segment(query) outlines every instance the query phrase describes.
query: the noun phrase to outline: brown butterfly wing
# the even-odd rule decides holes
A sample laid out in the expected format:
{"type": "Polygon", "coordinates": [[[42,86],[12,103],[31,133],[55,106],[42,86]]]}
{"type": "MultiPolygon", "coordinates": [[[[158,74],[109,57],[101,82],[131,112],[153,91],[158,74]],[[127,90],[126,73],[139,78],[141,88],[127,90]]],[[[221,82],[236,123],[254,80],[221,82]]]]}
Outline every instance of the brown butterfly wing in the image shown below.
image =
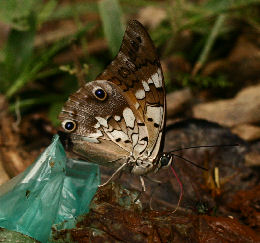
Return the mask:
{"type": "Polygon", "coordinates": [[[155,158],[161,146],[162,133],[165,123],[165,87],[160,62],[156,53],[156,50],[150,37],[144,28],[139,22],[134,20],[129,22],[123,40],[119,53],[103,73],[98,76],[97,79],[102,80],[108,80],[114,83],[122,89],[129,103],[135,105],[136,111],[142,122],[147,127],[148,133],[148,142],[147,149],[151,155],[152,152],[155,158]]]}
{"type": "Polygon", "coordinates": [[[76,93],[72,94],[64,105],[60,114],[59,113],[59,118],[63,123],[67,121],[73,121],[76,125],[76,129],[70,132],[67,131],[67,136],[70,142],[70,150],[75,153],[84,158],[90,162],[101,164],[108,166],[113,166],[117,167],[118,164],[125,162],[125,159],[130,156],[132,149],[132,145],[130,142],[130,138],[127,133],[127,129],[122,115],[129,106],[121,89],[114,84],[105,80],[101,80],[99,81],[93,81],[80,88],[76,93]],[[99,87],[107,93],[107,97],[104,101],[99,100],[95,97],[94,92],[99,87]],[[112,162],[121,158],[123,159],[114,163],[110,163],[112,162]]]}
{"type": "MultiPolygon", "coordinates": [[[[146,158],[155,159],[161,146],[162,133],[165,121],[165,92],[162,72],[159,60],[152,42],[149,36],[141,24],[136,21],[131,21],[128,26],[119,52],[116,58],[96,80],[89,83],[70,96],[69,100],[65,104],[58,118],[64,123],[69,119],[77,124],[77,128],[74,131],[67,133],[71,143],[71,150],[77,154],[91,162],[117,167],[132,156],[136,159],[139,158],[146,158]],[[107,98],[101,101],[96,98],[93,92],[98,88],[103,89],[107,94],[107,98]]],[[[148,166],[152,165],[149,159],[148,166]]]]}

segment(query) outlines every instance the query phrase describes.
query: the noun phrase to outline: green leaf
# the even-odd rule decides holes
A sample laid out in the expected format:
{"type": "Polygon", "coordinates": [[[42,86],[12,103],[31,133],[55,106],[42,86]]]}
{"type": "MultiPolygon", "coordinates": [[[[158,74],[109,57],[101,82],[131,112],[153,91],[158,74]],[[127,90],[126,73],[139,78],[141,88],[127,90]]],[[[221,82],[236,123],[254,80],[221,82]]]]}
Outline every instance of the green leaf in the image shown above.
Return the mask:
{"type": "Polygon", "coordinates": [[[249,7],[251,4],[251,6],[254,4],[259,4],[259,0],[210,0],[205,2],[204,7],[216,14],[219,13],[223,13],[224,11],[228,11],[240,8],[249,7]]]}
{"type": "Polygon", "coordinates": [[[89,1],[85,3],[83,2],[78,2],[74,3],[72,0],[71,3],[64,5],[59,5],[59,7],[50,15],[48,19],[49,21],[56,20],[65,19],[70,18],[75,16],[75,12],[77,12],[78,15],[84,15],[87,13],[95,13],[98,11],[96,2],[89,2],[89,1]]]}
{"type": "Polygon", "coordinates": [[[50,48],[47,50],[45,49],[43,53],[40,56],[34,57],[34,61],[29,64],[31,65],[27,67],[21,74],[13,83],[11,87],[7,90],[6,95],[6,96],[10,98],[12,96],[27,83],[35,79],[40,71],[50,63],[53,57],[54,56],[60,51],[64,48],[69,45],[74,41],[78,39],[90,28],[91,24],[88,24],[88,25],[81,29],[75,34],[60,41],[56,43],[50,48]]]}
{"type": "MultiPolygon", "coordinates": [[[[59,95],[50,93],[50,94],[43,96],[38,97],[36,98],[32,98],[21,100],[19,102],[19,109],[23,110],[24,109],[30,108],[30,107],[42,104],[49,104],[59,102],[64,101],[64,99],[63,95],[59,95]]],[[[15,110],[16,104],[12,103],[9,106],[9,110],[12,112],[16,111],[15,110]]]]}
{"type": "Polygon", "coordinates": [[[58,3],[57,0],[50,0],[45,4],[44,4],[42,8],[40,13],[38,15],[38,23],[40,26],[43,22],[47,21],[54,11],[58,3]]]}
{"type": "Polygon", "coordinates": [[[21,73],[30,63],[32,57],[34,41],[36,28],[35,25],[35,19],[32,14],[29,18],[30,28],[26,31],[21,31],[14,29],[12,29],[9,35],[4,51],[4,58],[1,69],[4,79],[4,86],[0,89],[4,90],[8,86],[16,79],[18,78],[21,73]]]}
{"type": "MultiPolygon", "coordinates": [[[[35,5],[35,1],[33,0],[0,0],[0,20],[7,24],[8,24],[14,29],[22,31],[28,30],[30,27],[30,25],[28,21],[28,17],[32,11],[35,5]]],[[[36,1],[38,2],[38,4],[43,2],[41,1],[36,1]]]]}
{"type": "Polygon", "coordinates": [[[117,0],[101,0],[98,5],[103,25],[104,32],[106,39],[107,39],[110,51],[114,57],[117,54],[121,44],[124,32],[125,27],[123,23],[122,11],[117,0]]]}

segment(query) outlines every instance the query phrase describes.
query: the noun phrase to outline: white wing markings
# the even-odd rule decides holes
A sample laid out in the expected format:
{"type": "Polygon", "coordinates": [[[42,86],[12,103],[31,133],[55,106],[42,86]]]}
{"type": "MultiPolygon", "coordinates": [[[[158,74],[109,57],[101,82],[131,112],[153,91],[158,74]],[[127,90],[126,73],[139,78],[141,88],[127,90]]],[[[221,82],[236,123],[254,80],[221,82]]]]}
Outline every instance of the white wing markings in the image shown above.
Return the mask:
{"type": "Polygon", "coordinates": [[[146,113],[148,118],[152,118],[154,123],[158,124],[159,125],[163,124],[162,123],[163,117],[163,107],[159,106],[158,108],[158,106],[154,106],[148,105],[147,108],[147,113],[146,113]]]}
{"type": "Polygon", "coordinates": [[[148,134],[146,126],[138,126],[138,140],[135,146],[134,147],[133,152],[133,156],[136,158],[140,157],[140,155],[146,148],[148,144],[147,138],[148,140],[148,134]]]}
{"type": "MultiPolygon", "coordinates": [[[[147,84],[154,84],[156,88],[161,88],[162,86],[162,73],[160,68],[159,67],[156,73],[155,73],[149,78],[147,82],[149,83],[147,84]]],[[[143,84],[144,89],[146,89],[145,86],[144,82],[143,84]]],[[[141,81],[143,82],[145,81],[141,81]]]]}
{"type": "Polygon", "coordinates": [[[121,119],[121,117],[117,115],[114,116],[115,121],[120,121],[121,119]]]}
{"type": "Polygon", "coordinates": [[[125,122],[127,126],[128,127],[129,127],[133,129],[135,124],[135,117],[132,111],[129,107],[125,108],[123,111],[123,115],[125,122]]]}
{"type": "Polygon", "coordinates": [[[101,117],[95,117],[101,125],[107,128],[108,128],[108,124],[106,119],[101,117]]]}
{"type": "Polygon", "coordinates": [[[147,82],[146,81],[142,81],[143,86],[145,91],[147,92],[150,91],[150,88],[147,82]]]}
{"type": "Polygon", "coordinates": [[[99,143],[98,139],[96,139],[103,136],[103,135],[101,131],[99,130],[98,129],[96,133],[92,133],[87,136],[82,138],[84,140],[88,142],[95,143],[99,143]]]}
{"type": "Polygon", "coordinates": [[[152,75],[151,79],[152,79],[154,84],[156,88],[161,88],[162,86],[162,76],[160,68],[158,68],[157,72],[152,75]]]}
{"type": "Polygon", "coordinates": [[[151,156],[153,160],[154,159],[156,158],[160,148],[162,135],[162,132],[160,132],[157,139],[155,144],[151,151],[150,151],[148,155],[150,158],[151,156]]]}
{"type": "Polygon", "coordinates": [[[141,99],[145,98],[145,91],[142,89],[138,89],[135,94],[135,95],[137,99],[141,99]]]}
{"type": "Polygon", "coordinates": [[[139,135],[134,133],[135,134],[132,134],[133,147],[137,144],[139,135]]]}
{"type": "Polygon", "coordinates": [[[100,124],[98,121],[94,126],[94,128],[98,129],[101,125],[100,124]]]}
{"type": "Polygon", "coordinates": [[[126,134],[122,131],[116,130],[114,130],[111,132],[110,133],[116,142],[117,139],[120,139],[118,142],[122,140],[123,141],[129,140],[129,138],[127,134],[126,134]]]}

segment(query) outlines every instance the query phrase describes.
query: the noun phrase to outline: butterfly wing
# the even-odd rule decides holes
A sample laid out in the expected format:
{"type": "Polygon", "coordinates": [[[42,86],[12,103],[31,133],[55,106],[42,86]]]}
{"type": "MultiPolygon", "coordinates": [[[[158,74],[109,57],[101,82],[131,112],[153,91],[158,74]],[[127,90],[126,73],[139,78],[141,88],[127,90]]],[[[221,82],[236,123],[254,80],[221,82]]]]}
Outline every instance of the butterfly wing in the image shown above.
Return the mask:
{"type": "Polygon", "coordinates": [[[72,151],[91,162],[117,167],[124,162],[132,155],[135,159],[145,156],[154,161],[160,149],[165,121],[165,90],[162,72],[159,60],[152,42],[149,36],[142,25],[136,21],[130,21],[123,39],[122,45],[118,54],[104,72],[98,76],[96,80],[88,83],[71,96],[65,104],[59,117],[63,124],[70,120],[76,124],[76,129],[67,133],[69,138],[72,151]],[[95,92],[100,89],[104,91],[106,95],[105,99],[101,100],[97,97],[95,92]]]}
{"type": "MultiPolygon", "coordinates": [[[[136,117],[140,118],[139,131],[142,124],[147,128],[147,145],[145,149],[149,156],[155,159],[162,145],[161,141],[163,136],[163,132],[165,124],[165,88],[162,71],[159,59],[152,41],[150,37],[144,28],[139,22],[134,20],[135,21],[130,21],[126,30],[120,50],[117,56],[106,69],[97,79],[103,79],[111,81],[121,88],[130,104],[134,104],[136,117]]],[[[135,149],[135,153],[140,153],[140,150],[135,149]]]]}
{"type": "Polygon", "coordinates": [[[63,126],[63,131],[66,132],[66,139],[69,140],[69,149],[90,162],[101,164],[108,166],[115,166],[125,161],[125,158],[129,157],[132,150],[132,145],[130,141],[125,123],[122,122],[121,116],[128,107],[128,103],[119,87],[109,81],[103,80],[98,81],[93,81],[80,88],[76,93],[72,94],[64,105],[60,114],[59,113],[59,118],[62,122],[63,126]],[[95,94],[96,90],[102,90],[106,93],[106,97],[103,101],[98,99],[95,94]],[[66,131],[66,123],[73,122],[76,127],[70,131],[66,131]],[[112,162],[122,158],[122,161],[117,161],[117,164],[112,162]]]}

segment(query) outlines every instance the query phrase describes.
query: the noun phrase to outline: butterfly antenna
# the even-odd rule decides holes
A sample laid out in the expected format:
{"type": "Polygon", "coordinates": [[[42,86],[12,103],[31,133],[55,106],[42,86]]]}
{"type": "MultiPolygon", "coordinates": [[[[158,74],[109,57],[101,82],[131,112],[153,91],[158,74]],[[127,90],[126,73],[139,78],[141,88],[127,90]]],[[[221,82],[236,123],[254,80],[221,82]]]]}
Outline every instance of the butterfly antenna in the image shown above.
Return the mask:
{"type": "Polygon", "coordinates": [[[208,169],[201,166],[195,163],[194,162],[183,157],[173,153],[171,153],[172,155],[177,157],[195,166],[206,171],[208,171],[208,169]]]}
{"type": "Polygon", "coordinates": [[[179,178],[178,178],[177,174],[174,169],[172,165],[170,167],[174,175],[175,176],[180,188],[180,194],[178,202],[176,208],[171,212],[174,213],[178,210],[178,209],[180,205],[183,195],[183,186],[179,178]]]}
{"type": "Polygon", "coordinates": [[[227,145],[223,144],[225,145],[204,145],[192,146],[188,147],[178,148],[172,151],[169,152],[173,153],[179,151],[191,149],[200,148],[207,148],[222,147],[230,147],[241,146],[238,144],[225,144],[227,145]]]}
{"type": "Polygon", "coordinates": [[[224,145],[225,144],[221,145],[202,145],[186,147],[182,148],[178,148],[174,150],[169,152],[170,153],[174,156],[175,156],[185,161],[190,163],[195,166],[201,169],[208,171],[209,170],[205,168],[199,165],[198,165],[192,161],[180,156],[176,154],[173,153],[175,152],[185,150],[191,149],[202,148],[206,148],[223,147],[228,147],[241,146],[238,144],[230,144],[224,145]]]}

